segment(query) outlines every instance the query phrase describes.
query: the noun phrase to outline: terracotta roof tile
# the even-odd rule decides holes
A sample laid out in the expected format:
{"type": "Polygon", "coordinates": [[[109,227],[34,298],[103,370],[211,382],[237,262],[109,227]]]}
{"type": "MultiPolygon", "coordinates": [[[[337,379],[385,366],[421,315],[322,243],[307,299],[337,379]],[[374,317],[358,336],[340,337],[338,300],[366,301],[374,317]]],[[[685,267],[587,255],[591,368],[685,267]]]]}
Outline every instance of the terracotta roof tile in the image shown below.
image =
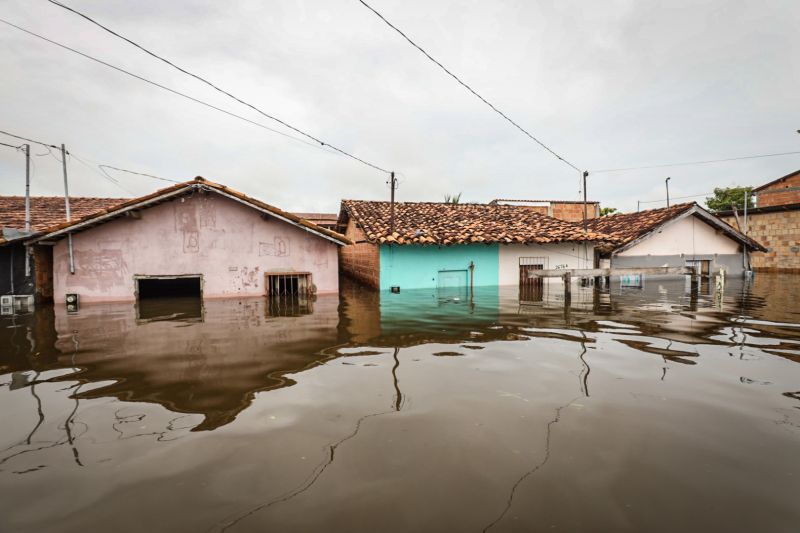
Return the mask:
{"type": "Polygon", "coordinates": [[[615,214],[588,220],[588,226],[590,230],[607,234],[618,240],[619,245],[623,245],[649,232],[669,220],[692,208],[696,203],[690,202],[675,205],[667,208],[654,209],[625,214],[615,214]]]}
{"type": "Polygon", "coordinates": [[[370,242],[379,243],[414,244],[513,243],[554,243],[568,241],[609,241],[609,236],[593,231],[585,234],[580,225],[560,220],[535,212],[526,206],[481,204],[458,204],[403,202],[395,203],[395,231],[390,233],[390,202],[376,201],[342,200],[342,217],[344,213],[359,224],[370,242]]]}
{"type": "Polygon", "coordinates": [[[618,247],[623,246],[652,231],[668,221],[697,206],[704,214],[733,238],[745,243],[755,250],[767,251],[762,245],[753,239],[747,237],[718,217],[702,209],[694,201],[665,208],[647,210],[634,213],[610,215],[593,219],[588,221],[589,230],[605,233],[616,239],[617,243],[613,245],[601,245],[601,251],[610,251],[618,247]]]}
{"type": "MultiPolygon", "coordinates": [[[[64,197],[52,196],[33,196],[31,200],[31,226],[33,231],[40,231],[59,223],[66,222],[64,197]]],[[[21,196],[0,196],[0,228],[9,228],[24,230],[25,226],[25,198],[21,196]]],[[[74,221],[96,212],[130,200],[125,198],[70,197],[71,216],[74,221]]]]}

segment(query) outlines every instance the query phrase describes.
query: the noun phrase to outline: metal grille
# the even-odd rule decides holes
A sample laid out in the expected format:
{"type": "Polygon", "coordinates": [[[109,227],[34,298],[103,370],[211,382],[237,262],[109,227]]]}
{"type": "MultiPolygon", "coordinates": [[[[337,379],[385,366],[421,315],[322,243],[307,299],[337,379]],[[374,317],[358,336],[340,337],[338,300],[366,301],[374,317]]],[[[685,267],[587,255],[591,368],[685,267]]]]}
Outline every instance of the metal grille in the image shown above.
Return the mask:
{"type": "Polygon", "coordinates": [[[279,274],[267,274],[267,296],[294,296],[311,294],[312,290],[311,275],[307,273],[283,273],[279,274]]]}
{"type": "Polygon", "coordinates": [[[548,264],[548,257],[519,257],[519,266],[537,265],[541,265],[539,269],[546,269],[548,264]]]}
{"type": "Polygon", "coordinates": [[[544,280],[540,277],[532,277],[529,275],[532,270],[544,270],[548,258],[544,257],[519,257],[519,298],[521,302],[539,302],[543,301],[544,291],[544,280]]]}

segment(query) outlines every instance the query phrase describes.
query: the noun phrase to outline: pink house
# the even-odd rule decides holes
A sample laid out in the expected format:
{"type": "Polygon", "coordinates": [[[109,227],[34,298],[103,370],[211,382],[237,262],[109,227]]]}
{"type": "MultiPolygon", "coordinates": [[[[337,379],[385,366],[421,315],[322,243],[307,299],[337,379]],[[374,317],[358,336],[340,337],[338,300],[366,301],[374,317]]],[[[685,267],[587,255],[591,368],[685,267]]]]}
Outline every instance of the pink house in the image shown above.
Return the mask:
{"type": "Polygon", "coordinates": [[[53,293],[54,302],[64,302],[68,294],[76,294],[82,302],[111,301],[128,301],[159,294],[188,294],[211,298],[324,293],[338,293],[338,247],[350,243],[344,236],[226,187],[198,178],[122,203],[74,221],[50,228],[32,242],[38,247],[51,246],[53,293]]]}

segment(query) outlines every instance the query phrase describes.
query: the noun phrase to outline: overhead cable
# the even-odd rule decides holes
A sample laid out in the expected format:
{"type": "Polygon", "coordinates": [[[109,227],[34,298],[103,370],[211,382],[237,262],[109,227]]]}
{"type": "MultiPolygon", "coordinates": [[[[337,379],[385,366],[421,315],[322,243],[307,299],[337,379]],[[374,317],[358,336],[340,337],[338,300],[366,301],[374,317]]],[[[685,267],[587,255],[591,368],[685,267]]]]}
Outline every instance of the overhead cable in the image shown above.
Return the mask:
{"type": "MultiPolygon", "coordinates": [[[[133,171],[105,164],[100,164],[95,161],[92,162],[94,166],[83,159],[74,153],[65,150],[66,153],[88,168],[102,177],[111,181],[125,190],[126,192],[133,193],[124,188],[116,179],[108,174],[104,169],[110,169],[173,183],[180,183],[179,181],[150,174],[133,171]]],[[[34,143],[42,145],[47,149],[47,153],[39,154],[32,154],[41,157],[49,155],[61,163],[61,161],[49,148],[56,148],[60,150],[60,148],[53,145],[38,141],[0,130],[0,134],[2,134],[34,143]]],[[[22,146],[16,146],[0,142],[1,145],[19,149],[22,146]]]]}
{"type": "Polygon", "coordinates": [[[60,150],[60,147],[50,144],[39,141],[34,140],[14,134],[1,130],[0,129],[0,134],[3,134],[12,137],[30,142],[36,144],[51,148],[55,148],[60,150]]]}
{"type": "Polygon", "coordinates": [[[77,156],[73,153],[74,154],[70,154],[74,159],[96,174],[110,182],[132,196],[136,196],[137,195],[122,185],[119,181],[108,175],[104,173],[98,172],[97,168],[93,166],[77,156]]]}
{"type": "Polygon", "coordinates": [[[735,157],[722,159],[710,160],[687,162],[662,164],[646,166],[595,170],[591,170],[591,174],[618,172],[637,170],[661,168],[669,167],[697,165],[742,160],[770,157],[793,155],[800,154],[800,151],[787,152],[735,157]]]}
{"type": "MultiPolygon", "coordinates": [[[[705,193],[701,194],[676,197],[670,197],[670,200],[675,200],[695,198],[702,197],[708,197],[709,195],[713,195],[713,193],[705,193]]],[[[636,200],[640,203],[655,203],[662,202],[666,201],[666,198],[655,200],[636,200]]]]}
{"type": "MultiPolygon", "coordinates": [[[[186,94],[158,83],[99,59],[63,44],[50,39],[0,18],[0,22],[4,23],[32,36],[36,37],[61,48],[69,51],[107,67],[149,84],[202,105],[251,124],[288,138],[327,152],[324,148],[318,145],[280,131],[232,112],[186,94]]],[[[55,148],[59,147],[31,141],[55,148]]]]}
{"type": "Polygon", "coordinates": [[[357,0],[363,5],[372,12],[385,23],[399,34],[414,47],[467,90],[485,104],[524,134],[561,161],[580,173],[581,170],[545,144],[481,95],[440,62],[429,54],[429,53],[415,42],[396,26],[389,21],[379,12],[363,0],[357,0]]]}
{"type": "Polygon", "coordinates": [[[390,172],[357,156],[320,139],[300,129],[277,117],[266,112],[223,89],[206,79],[183,68],[102,24],[85,14],[55,0],[47,0],[52,4],[74,13],[111,34],[125,41],[151,56],[211,87],[217,91],[248,107],[260,114],[317,143],[321,146],[326,146],[341,154],[384,173],[390,172]]]}
{"type": "Polygon", "coordinates": [[[157,176],[145,173],[138,172],[120,168],[114,166],[103,164],[99,164],[98,167],[103,173],[107,175],[104,169],[110,169],[114,170],[128,173],[141,176],[152,178],[158,180],[174,183],[181,183],[180,181],[172,179],[157,176]]]}

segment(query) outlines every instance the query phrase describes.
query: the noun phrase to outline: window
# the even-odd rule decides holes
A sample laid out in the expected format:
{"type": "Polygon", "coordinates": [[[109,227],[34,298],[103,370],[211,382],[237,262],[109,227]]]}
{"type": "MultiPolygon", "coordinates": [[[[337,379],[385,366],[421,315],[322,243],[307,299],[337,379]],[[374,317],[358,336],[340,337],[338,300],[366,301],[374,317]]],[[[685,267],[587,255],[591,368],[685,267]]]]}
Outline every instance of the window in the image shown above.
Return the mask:
{"type": "Polygon", "coordinates": [[[710,260],[685,260],[685,266],[689,267],[693,267],[696,269],[696,273],[702,276],[710,276],[710,260]]]}
{"type": "Polygon", "coordinates": [[[312,294],[314,291],[311,281],[311,274],[306,272],[289,272],[285,273],[279,273],[265,274],[266,278],[266,286],[267,296],[278,297],[288,296],[307,295],[312,294]]]}

